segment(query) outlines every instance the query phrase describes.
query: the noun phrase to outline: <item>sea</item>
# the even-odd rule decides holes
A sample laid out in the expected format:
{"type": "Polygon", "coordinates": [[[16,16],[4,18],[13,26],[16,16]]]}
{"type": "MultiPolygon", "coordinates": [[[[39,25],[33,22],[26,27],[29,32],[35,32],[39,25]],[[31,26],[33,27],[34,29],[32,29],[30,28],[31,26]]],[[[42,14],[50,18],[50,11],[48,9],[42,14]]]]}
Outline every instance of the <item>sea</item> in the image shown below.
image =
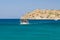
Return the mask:
{"type": "Polygon", "coordinates": [[[50,20],[45,20],[44,22],[44,19],[42,23],[42,20],[38,21],[36,20],[32,21],[34,20],[30,20],[30,24],[28,24],[24,25],[20,24],[20,19],[0,19],[0,40],[60,40],[60,21],[59,20],[57,21],[52,21],[54,20],[48,21],[50,20]],[[38,23],[36,25],[36,22],[40,22],[38,23]]]}

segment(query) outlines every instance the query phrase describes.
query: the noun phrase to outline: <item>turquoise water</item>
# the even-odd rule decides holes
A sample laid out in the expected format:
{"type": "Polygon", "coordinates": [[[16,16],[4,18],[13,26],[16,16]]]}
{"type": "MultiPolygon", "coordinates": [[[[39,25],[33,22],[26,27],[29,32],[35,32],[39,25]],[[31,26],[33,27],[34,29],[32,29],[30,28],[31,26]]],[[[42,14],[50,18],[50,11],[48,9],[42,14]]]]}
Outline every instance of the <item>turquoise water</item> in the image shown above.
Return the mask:
{"type": "Polygon", "coordinates": [[[33,24],[25,25],[11,24],[0,24],[0,40],[60,40],[60,23],[54,23],[48,24],[50,23],[46,24],[48,23],[44,24],[33,24]]]}

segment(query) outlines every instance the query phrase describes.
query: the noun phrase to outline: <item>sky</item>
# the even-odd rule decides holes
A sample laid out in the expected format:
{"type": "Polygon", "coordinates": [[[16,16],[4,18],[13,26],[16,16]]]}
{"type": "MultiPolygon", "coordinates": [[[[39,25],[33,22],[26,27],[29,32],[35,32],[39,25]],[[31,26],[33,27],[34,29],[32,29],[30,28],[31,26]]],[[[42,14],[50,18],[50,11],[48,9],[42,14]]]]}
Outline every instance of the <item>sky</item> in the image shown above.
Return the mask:
{"type": "Polygon", "coordinates": [[[20,17],[26,13],[38,8],[41,9],[55,9],[59,10],[60,8],[60,0],[0,0],[0,19],[20,19],[20,17]]]}

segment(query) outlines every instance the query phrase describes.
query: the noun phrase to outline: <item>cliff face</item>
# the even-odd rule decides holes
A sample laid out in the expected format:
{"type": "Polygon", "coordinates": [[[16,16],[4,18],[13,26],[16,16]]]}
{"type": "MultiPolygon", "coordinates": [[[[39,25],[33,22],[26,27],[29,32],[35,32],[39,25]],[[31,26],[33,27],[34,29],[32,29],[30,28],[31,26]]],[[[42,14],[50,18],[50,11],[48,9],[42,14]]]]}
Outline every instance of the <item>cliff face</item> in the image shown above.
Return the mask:
{"type": "Polygon", "coordinates": [[[21,17],[21,19],[60,19],[60,10],[43,10],[37,9],[33,11],[28,13],[21,17]]]}

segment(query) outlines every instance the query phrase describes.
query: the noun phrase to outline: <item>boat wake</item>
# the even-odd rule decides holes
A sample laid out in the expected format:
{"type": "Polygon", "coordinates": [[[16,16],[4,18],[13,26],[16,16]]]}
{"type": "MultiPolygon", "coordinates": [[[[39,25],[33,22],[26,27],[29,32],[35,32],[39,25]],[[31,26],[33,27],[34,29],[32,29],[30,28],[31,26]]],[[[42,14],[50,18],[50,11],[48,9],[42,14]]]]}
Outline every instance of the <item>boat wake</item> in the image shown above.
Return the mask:
{"type": "Polygon", "coordinates": [[[19,24],[24,24],[25,25],[30,23],[22,22],[19,24]]]}

